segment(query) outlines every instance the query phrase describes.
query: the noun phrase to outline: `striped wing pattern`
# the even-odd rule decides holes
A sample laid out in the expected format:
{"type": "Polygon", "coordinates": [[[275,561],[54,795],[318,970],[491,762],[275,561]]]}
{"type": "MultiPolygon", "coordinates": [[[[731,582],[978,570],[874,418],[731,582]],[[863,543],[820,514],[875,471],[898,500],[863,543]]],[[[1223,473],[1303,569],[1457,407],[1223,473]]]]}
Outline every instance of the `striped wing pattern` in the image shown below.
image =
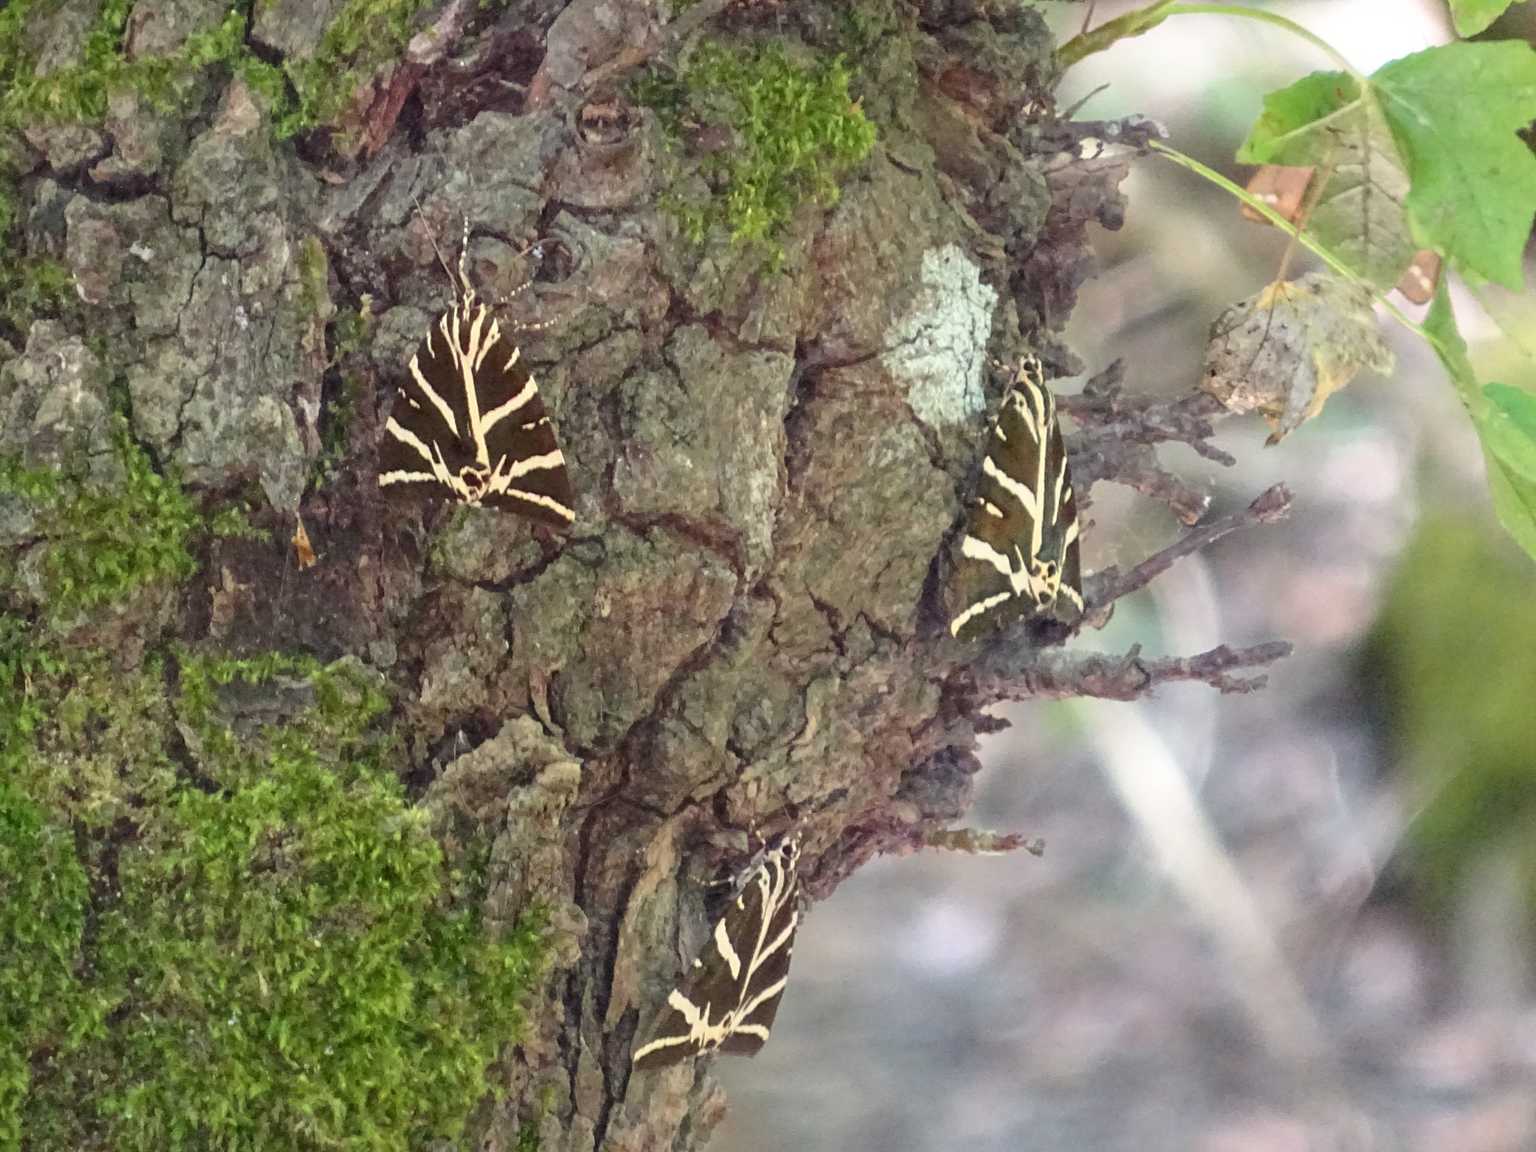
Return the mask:
{"type": "Polygon", "coordinates": [[[657,1068],[716,1050],[753,1056],[767,1040],[786,982],[798,917],[798,836],[791,833],[770,847],[742,884],[741,890],[715,925],[709,941],[680,984],[670,994],[646,1041],[635,1049],[632,1060],[637,1069],[657,1068]]]}
{"type": "Polygon", "coordinates": [[[399,493],[433,492],[470,505],[483,505],[520,513],[562,529],[574,522],[573,497],[568,471],[535,380],[520,362],[520,348],[503,338],[492,308],[476,301],[472,290],[438,318],[409,362],[408,372],[399,385],[380,449],[378,482],[382,489],[399,493]]]}
{"type": "Polygon", "coordinates": [[[994,425],[982,465],[982,473],[960,545],[952,588],[950,633],[968,640],[1023,617],[1053,616],[1072,621],[1083,612],[1078,521],[1065,448],[1052,393],[1045,384],[1038,360],[1029,357],[1020,365],[994,425]]]}

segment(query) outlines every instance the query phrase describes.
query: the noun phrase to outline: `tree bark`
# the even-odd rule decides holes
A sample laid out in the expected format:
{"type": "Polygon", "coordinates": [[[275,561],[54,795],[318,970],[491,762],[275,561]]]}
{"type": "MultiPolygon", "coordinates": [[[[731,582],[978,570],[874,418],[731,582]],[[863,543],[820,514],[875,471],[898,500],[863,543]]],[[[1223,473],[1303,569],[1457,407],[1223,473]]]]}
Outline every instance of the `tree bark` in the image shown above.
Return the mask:
{"type": "MultiPolygon", "coordinates": [[[[860,66],[862,106],[879,126],[879,142],[834,205],[802,204],[785,239],[781,271],[717,237],[690,246],[657,206],[672,175],[655,118],[625,98],[635,71],[686,50],[698,34],[833,48],[844,4],[701,2],[671,22],[643,0],[521,0],[487,21],[457,1],[368,85],[338,135],[274,142],[262,99],[236,77],[174,119],[119,97],[101,130],[40,126],[28,132],[26,245],[64,258],[108,354],[68,344],[125,383],[135,439],[208,494],[260,484],[277,541],[215,540],[173,612],[144,609],[128,621],[136,643],[356,656],[387,675],[397,695],[402,772],[452,852],[474,829],[493,838],[490,914],[502,924],[535,905],[550,909],[555,959],[525,1036],[497,1069],[511,1092],[475,1119],[477,1147],[506,1150],[531,1126],[546,1150],[698,1148],[726,1103],[705,1062],[631,1075],[630,1046],[702,940],[706,884],[750,852],[751,835],[802,828],[804,889],[813,904],[873,855],[919,849],[966,812],[987,703],[1032,695],[1134,697],[1166,679],[1202,679],[1225,691],[1263,682],[1236,674],[1284,655],[1283,645],[1176,660],[1064,656],[1015,634],[975,648],[950,642],[943,626],[944,559],[1001,385],[986,364],[1032,347],[1058,376],[1081,368],[1059,335],[1091,264],[1086,227],[1121,223],[1120,182],[1153,125],[1068,123],[1052,112],[1052,42],[1031,9],[942,0],[874,6],[894,17],[860,66]],[[451,291],[433,244],[452,262],[465,215],[473,280],[492,297],[518,284],[526,242],[548,238],[534,284],[506,312],[541,327],[519,337],[554,415],[578,494],[577,527],[561,537],[494,511],[401,508],[378,498],[371,460],[398,374],[451,291]],[[318,562],[301,570],[287,541],[300,515],[318,562]],[[344,348],[341,323],[365,310],[365,345],[344,348]]],[[[1154,445],[1179,439],[1216,458],[1206,401],[1140,401],[1110,371],[1065,405],[1080,504],[1098,481],[1130,484],[1196,522],[1205,499],[1158,465],[1154,445]]],[[[1090,624],[1173,559],[1235,528],[1284,513],[1279,490],[1130,573],[1102,573],[1089,585],[1090,624]]],[[[261,7],[253,32],[271,51],[299,52],[319,34],[277,5],[261,7]]],[[[7,443],[37,446],[57,427],[11,414],[7,443]]],[[[59,354],[57,335],[35,330],[15,361],[36,366],[59,354]]],[[[104,441],[87,427],[82,450],[105,459],[104,441]]]]}

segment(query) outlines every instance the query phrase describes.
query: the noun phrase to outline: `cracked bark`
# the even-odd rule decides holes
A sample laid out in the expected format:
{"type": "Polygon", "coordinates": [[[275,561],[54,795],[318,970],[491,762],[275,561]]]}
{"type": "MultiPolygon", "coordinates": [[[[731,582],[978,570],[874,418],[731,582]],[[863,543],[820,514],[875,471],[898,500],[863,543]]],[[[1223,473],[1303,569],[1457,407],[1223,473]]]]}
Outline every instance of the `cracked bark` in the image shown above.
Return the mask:
{"type": "MultiPolygon", "coordinates": [[[[945,829],[966,811],[988,703],[1084,695],[1128,700],[1168,680],[1201,680],[1222,691],[1251,691],[1284,643],[1177,659],[1066,655],[1017,635],[974,649],[947,640],[939,606],[946,552],[1000,386],[981,366],[1030,346],[1060,373],[1079,367],[1057,334],[1090,267],[1087,224],[1119,225],[1119,183],[1153,126],[1031,120],[1056,80],[1047,31],[1033,13],[930,0],[908,9],[869,53],[861,101],[881,125],[881,142],[833,209],[805,206],[790,231],[782,275],[758,276],[756,258],[719,245],[687,250],[655,211],[663,180],[656,124],[636,108],[592,133],[582,109],[619,101],[628,70],[708,28],[728,37],[790,37],[829,51],[839,4],[733,8],[707,0],[669,29],[640,0],[523,0],[482,27],[456,2],[361,96],[348,145],[271,145],[252,97],[235,80],[181,122],[156,122],[157,148],[113,151],[98,180],[34,137],[28,246],[67,258],[132,382],[135,433],[212,494],[258,478],[277,507],[268,520],[283,543],[300,508],[320,562],[298,573],[285,544],[217,542],[165,641],[357,655],[387,673],[398,692],[404,776],[446,832],[466,821],[494,837],[491,918],[504,923],[535,902],[552,910],[555,962],[524,1039],[497,1068],[509,1095],[474,1119],[474,1146],[508,1150],[521,1127],[538,1126],[544,1150],[700,1148],[722,1114],[724,1097],[705,1065],[630,1076],[630,1043],[701,940],[704,882],[747,853],[748,833],[803,827],[805,890],[820,899],[872,855],[946,844],[972,850],[1021,846],[1020,837],[966,838],[945,829]],[[504,292],[524,275],[517,245],[537,234],[560,242],[508,315],[559,322],[521,337],[557,421],[579,494],[578,527],[563,539],[498,513],[430,508],[402,514],[376,497],[371,456],[397,373],[447,291],[431,242],[455,244],[462,213],[472,222],[471,269],[483,292],[504,292]],[[311,324],[368,296],[374,302],[370,344],[330,365],[303,345],[311,324]],[[320,238],[330,265],[318,300],[297,261],[302,238],[320,238]],[[324,438],[345,448],[325,482],[300,490],[324,438]],[[294,406],[313,394],[323,399],[319,428],[294,406]],[[337,405],[355,392],[360,412],[344,424],[337,405]],[[209,270],[233,260],[237,284],[209,270]]],[[[1155,445],[1180,440],[1217,463],[1232,460],[1206,442],[1218,413],[1202,398],[1144,402],[1121,389],[1117,367],[1065,402],[1080,501],[1097,481],[1128,484],[1198,522],[1206,497],[1157,464],[1155,445]]],[[[1285,511],[1282,490],[1186,536],[1130,572],[1098,572],[1089,585],[1090,623],[1184,554],[1285,511]]]]}

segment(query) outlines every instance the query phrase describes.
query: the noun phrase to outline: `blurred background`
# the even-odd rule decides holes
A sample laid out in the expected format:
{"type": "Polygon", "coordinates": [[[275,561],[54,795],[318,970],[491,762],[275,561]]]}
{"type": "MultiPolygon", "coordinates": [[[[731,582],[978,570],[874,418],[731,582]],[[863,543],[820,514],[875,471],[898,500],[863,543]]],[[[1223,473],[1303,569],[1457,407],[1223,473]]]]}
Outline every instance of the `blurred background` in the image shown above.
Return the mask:
{"type": "MultiPolygon", "coordinates": [[[[1283,479],[1297,497],[1288,523],[1239,534],[1173,569],[1077,648],[1190,654],[1219,644],[1291,639],[1297,654],[1273,668],[1268,689],[1245,698],[1177,684],[1140,703],[1016,705],[1010,730],[990,739],[971,825],[1043,836],[1045,858],[925,856],[875,861],[806,916],[773,1040],[756,1060],[718,1060],[732,1110],[714,1145],[725,1152],[780,1150],[1194,1152],[1532,1152],[1536,1142],[1536,569],[1493,522],[1474,433],[1434,358],[1405,331],[1386,325],[1399,365],[1391,378],[1364,378],[1331,400],[1323,416],[1270,449],[1258,418],[1229,421],[1216,441],[1241,462],[1222,470],[1180,450],[1164,458],[1209,487],[1216,517],[1283,479]]],[[[1221,307],[1255,292],[1280,268],[1285,238],[1240,218],[1235,203],[1176,167],[1149,157],[1133,170],[1127,228],[1097,237],[1102,271],[1085,289],[1069,335],[1092,372],[1123,356],[1130,389],[1184,392],[1199,372],[1207,328],[1221,307]]],[[[1268,92],[1328,63],[1295,36],[1246,20],[1185,15],[1078,66],[1059,95],[1062,108],[1108,83],[1078,114],[1093,119],[1141,112],[1166,124],[1173,144],[1242,181],[1231,157],[1268,92]]],[[[1452,36],[1443,0],[1323,0],[1270,5],[1322,35],[1364,71],[1452,36]]],[[[1536,388],[1532,298],[1458,288],[1454,301],[1481,377],[1536,388]]],[[[1102,484],[1094,489],[1086,565],[1132,564],[1172,540],[1178,526],[1166,510],[1102,484]]],[[[1065,39],[1082,21],[1082,4],[1044,4],[1065,39]]],[[[1536,36],[1536,19],[1517,8],[1491,34],[1536,36]]],[[[1131,5],[1098,3],[1096,22],[1131,5]]]]}

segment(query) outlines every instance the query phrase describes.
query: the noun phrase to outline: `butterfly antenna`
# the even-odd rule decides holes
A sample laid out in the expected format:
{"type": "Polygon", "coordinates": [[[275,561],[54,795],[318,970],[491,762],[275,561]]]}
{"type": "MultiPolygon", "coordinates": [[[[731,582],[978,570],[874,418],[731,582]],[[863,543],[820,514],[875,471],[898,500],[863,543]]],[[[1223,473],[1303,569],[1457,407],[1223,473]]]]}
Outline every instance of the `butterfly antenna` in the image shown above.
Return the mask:
{"type": "Polygon", "coordinates": [[[473,299],[475,292],[469,281],[467,273],[467,250],[470,234],[470,221],[466,212],[463,216],[463,228],[460,253],[458,264],[459,280],[465,299],[469,300],[473,299]]]}
{"type": "MultiPolygon", "coordinates": [[[[418,215],[427,231],[429,241],[438,260],[443,270],[451,282],[454,281],[454,275],[437,242],[435,233],[413,189],[410,195],[416,208],[418,215]]],[[[463,277],[463,256],[461,253],[460,264],[460,276],[463,277]]],[[[465,225],[466,229],[466,244],[468,222],[466,217],[465,225]]],[[[455,287],[457,296],[458,283],[455,287]]]]}

